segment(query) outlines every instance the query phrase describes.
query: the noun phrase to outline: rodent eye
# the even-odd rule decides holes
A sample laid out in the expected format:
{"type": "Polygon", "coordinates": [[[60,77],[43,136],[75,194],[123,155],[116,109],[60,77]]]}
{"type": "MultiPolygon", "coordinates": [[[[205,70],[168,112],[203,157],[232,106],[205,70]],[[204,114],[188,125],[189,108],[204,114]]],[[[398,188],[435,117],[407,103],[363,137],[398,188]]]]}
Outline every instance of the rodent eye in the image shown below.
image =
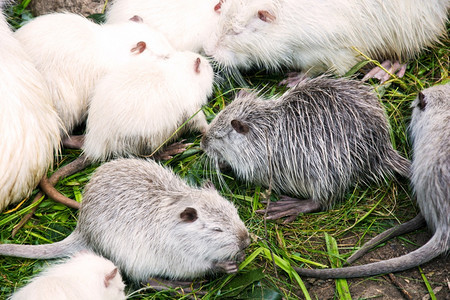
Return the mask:
{"type": "Polygon", "coordinates": [[[214,227],[213,230],[214,231],[219,232],[223,232],[223,230],[222,229],[218,227],[214,227]]]}

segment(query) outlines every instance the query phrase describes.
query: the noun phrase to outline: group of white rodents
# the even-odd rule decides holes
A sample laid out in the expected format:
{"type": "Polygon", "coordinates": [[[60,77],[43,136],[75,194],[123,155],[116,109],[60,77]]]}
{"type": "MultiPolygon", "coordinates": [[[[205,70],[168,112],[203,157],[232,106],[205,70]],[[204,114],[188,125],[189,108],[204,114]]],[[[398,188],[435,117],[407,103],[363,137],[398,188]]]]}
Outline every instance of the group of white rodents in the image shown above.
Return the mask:
{"type": "MultiPolygon", "coordinates": [[[[68,13],[55,13],[35,18],[13,33],[2,14],[0,22],[0,139],[4,141],[0,158],[0,210],[29,196],[52,165],[63,141],[84,121],[87,126],[82,140],[83,158],[91,162],[103,162],[115,158],[148,155],[189,128],[204,134],[201,145],[219,170],[219,163],[228,163],[239,178],[255,184],[272,185],[276,192],[309,199],[305,201],[286,196],[268,212],[269,218],[287,217],[290,221],[299,214],[329,208],[356,182],[378,181],[395,171],[411,179],[423,217],[435,233],[429,247],[400,260],[344,273],[315,274],[298,268],[300,275],[355,277],[406,269],[428,260],[449,249],[449,187],[445,180],[431,191],[424,191],[429,184],[420,174],[450,176],[448,151],[427,153],[418,145],[424,136],[448,133],[449,84],[423,91],[416,101],[411,127],[414,140],[414,156],[426,155],[421,164],[414,158],[412,165],[392,149],[386,115],[373,92],[365,85],[355,80],[320,77],[301,81],[279,98],[265,100],[252,93],[243,92],[208,125],[202,109],[213,92],[215,74],[206,54],[220,70],[233,74],[255,68],[278,71],[288,68],[313,76],[327,71],[341,76],[365,57],[388,61],[382,66],[399,77],[405,69],[400,64],[434,42],[444,34],[450,0],[352,1],[212,0],[167,1],[115,0],[107,12],[106,24],[98,25],[84,17],[68,13]],[[428,127],[421,123],[431,113],[436,124],[442,119],[443,128],[428,127]],[[427,158],[436,170],[424,170],[423,162],[427,158]]],[[[65,293],[67,299],[125,299],[121,274],[135,282],[143,282],[153,275],[185,280],[216,271],[235,272],[244,250],[250,243],[248,232],[235,207],[210,186],[199,188],[188,186],[171,171],[145,159],[128,158],[113,160],[99,167],[86,187],[76,230],[63,241],[48,245],[0,245],[0,254],[36,258],[73,257],[50,268],[13,295],[11,299],[31,299],[42,288],[42,299],[65,293]],[[65,286],[59,291],[53,289],[57,284],[91,276],[96,278],[85,285],[65,286]],[[62,275],[68,271],[75,277],[66,280],[62,275]]],[[[443,140],[436,136],[434,147],[448,149],[443,140]]]]}

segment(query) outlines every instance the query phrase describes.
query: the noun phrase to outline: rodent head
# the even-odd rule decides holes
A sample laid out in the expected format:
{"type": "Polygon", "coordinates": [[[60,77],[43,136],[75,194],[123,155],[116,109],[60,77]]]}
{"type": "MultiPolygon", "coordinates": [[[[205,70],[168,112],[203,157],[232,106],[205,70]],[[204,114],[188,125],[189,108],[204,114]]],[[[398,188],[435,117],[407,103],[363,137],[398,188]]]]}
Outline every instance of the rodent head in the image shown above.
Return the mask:
{"type": "Polygon", "coordinates": [[[122,282],[122,277],[117,267],[112,262],[107,259],[87,251],[82,251],[77,253],[66,263],[68,265],[66,269],[64,263],[58,266],[61,272],[71,272],[75,276],[83,276],[84,280],[89,281],[90,287],[94,289],[102,299],[121,300],[126,298],[124,290],[126,285],[122,282]],[[99,291],[95,290],[99,288],[99,291]]]}
{"type": "Polygon", "coordinates": [[[423,122],[427,122],[433,119],[433,114],[440,111],[445,112],[450,109],[450,83],[442,85],[436,85],[432,87],[426,89],[418,94],[418,95],[411,105],[413,109],[412,114],[411,121],[409,129],[411,133],[412,139],[416,136],[423,126],[423,122]]]}
{"type": "Polygon", "coordinates": [[[195,277],[205,272],[205,268],[212,272],[216,271],[215,267],[218,262],[234,261],[239,262],[243,260],[244,256],[244,249],[250,244],[250,240],[248,231],[238,214],[237,210],[232,203],[221,197],[213,187],[199,189],[198,193],[193,194],[191,199],[182,199],[183,206],[178,207],[176,212],[178,220],[173,232],[175,245],[178,252],[182,252],[181,256],[188,257],[193,260],[188,268],[186,265],[183,272],[193,272],[190,274],[184,274],[183,277],[195,277]]]}
{"type": "Polygon", "coordinates": [[[193,93],[197,94],[194,96],[202,99],[202,102],[206,103],[207,98],[211,95],[213,91],[214,73],[211,65],[206,58],[196,53],[187,51],[180,51],[172,54],[167,57],[167,62],[172,65],[172,76],[179,79],[180,84],[185,87],[183,90],[183,95],[193,93]],[[180,72],[180,70],[185,70],[187,71],[180,72]]]}
{"type": "Polygon", "coordinates": [[[262,100],[254,93],[240,92],[233,102],[222,110],[211,123],[208,130],[203,137],[201,142],[201,146],[206,153],[215,163],[217,168],[219,161],[228,163],[237,175],[244,180],[249,180],[259,182],[262,178],[266,178],[268,175],[269,150],[273,148],[272,142],[276,133],[274,129],[277,123],[277,104],[272,100],[262,100]]]}
{"type": "MultiPolygon", "coordinates": [[[[272,62],[275,62],[274,57],[282,45],[267,39],[268,34],[272,37],[271,33],[277,30],[278,17],[277,1],[231,1],[224,0],[221,4],[218,12],[220,16],[213,32],[205,43],[204,48],[206,55],[211,56],[221,65],[225,67],[235,67],[241,69],[249,69],[254,63],[258,66],[266,66],[268,61],[276,68],[279,68],[279,62],[276,67],[272,62]],[[269,49],[271,46],[275,50],[269,49]]],[[[280,54],[277,58],[280,62],[286,61],[285,55],[280,54]]]]}

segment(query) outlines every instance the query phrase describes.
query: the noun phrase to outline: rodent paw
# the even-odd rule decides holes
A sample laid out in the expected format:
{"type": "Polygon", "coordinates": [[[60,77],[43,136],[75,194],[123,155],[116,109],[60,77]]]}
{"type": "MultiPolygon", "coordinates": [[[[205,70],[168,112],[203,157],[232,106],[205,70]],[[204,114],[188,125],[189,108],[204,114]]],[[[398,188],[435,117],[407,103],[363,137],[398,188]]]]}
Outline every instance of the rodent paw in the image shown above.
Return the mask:
{"type": "Polygon", "coordinates": [[[220,261],[215,263],[215,268],[223,272],[228,273],[237,273],[239,268],[239,266],[237,262],[233,261],[220,261]]]}

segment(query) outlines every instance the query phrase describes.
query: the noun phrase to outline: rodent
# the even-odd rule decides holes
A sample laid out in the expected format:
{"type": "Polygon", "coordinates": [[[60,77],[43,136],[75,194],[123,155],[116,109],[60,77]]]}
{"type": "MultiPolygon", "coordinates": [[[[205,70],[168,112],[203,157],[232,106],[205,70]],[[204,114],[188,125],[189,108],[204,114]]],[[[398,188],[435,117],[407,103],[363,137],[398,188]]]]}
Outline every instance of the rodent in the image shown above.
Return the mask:
{"type": "MultiPolygon", "coordinates": [[[[116,157],[149,156],[166,142],[176,137],[187,129],[205,132],[208,125],[206,118],[201,108],[212,93],[214,80],[214,75],[211,65],[204,57],[189,51],[177,51],[164,56],[152,57],[144,53],[149,51],[145,42],[139,42],[134,51],[136,56],[134,60],[109,72],[102,78],[98,82],[91,98],[89,107],[83,146],[83,154],[73,163],[63,167],[66,174],[72,174],[92,162],[100,162],[116,157]],[[180,126],[191,117],[184,127],[180,126]]],[[[41,181],[40,188],[54,200],[76,208],[78,203],[62,195],[45,178],[41,181]]],[[[185,144],[180,144],[171,152],[178,153],[184,150],[185,144]]]]}
{"type": "Polygon", "coordinates": [[[410,162],[401,156],[394,150],[390,141],[389,126],[385,112],[371,88],[358,81],[349,79],[335,79],[323,76],[312,79],[306,79],[277,98],[265,100],[253,92],[239,95],[215,117],[201,141],[201,146],[217,167],[219,162],[227,163],[238,177],[247,182],[272,187],[274,191],[309,199],[305,200],[293,199],[271,203],[268,218],[273,219],[286,216],[291,220],[297,216],[299,212],[308,212],[330,208],[336,200],[342,198],[349,187],[358,182],[380,181],[385,175],[391,175],[396,172],[404,176],[409,174],[410,162]]]}
{"type": "Polygon", "coordinates": [[[140,15],[146,23],[163,33],[176,50],[183,51],[191,51],[200,53],[203,49],[203,43],[207,39],[220,15],[214,9],[220,0],[183,0],[185,1],[171,0],[162,1],[154,0],[114,0],[111,6],[107,11],[107,23],[115,23],[125,21],[131,16],[136,15],[140,15]]]}
{"type": "Polygon", "coordinates": [[[67,13],[53,13],[35,18],[15,32],[15,36],[21,43],[25,50],[30,56],[32,61],[43,75],[49,88],[54,105],[69,135],[75,126],[84,121],[89,103],[89,98],[97,81],[109,71],[128,63],[135,58],[135,54],[130,50],[141,40],[151,46],[152,51],[147,51],[146,55],[164,56],[171,53],[174,49],[162,34],[143,23],[141,18],[137,16],[130,16],[129,20],[115,24],[98,25],[79,15],[67,13]]]}
{"type": "Polygon", "coordinates": [[[151,63],[147,63],[148,57],[142,54],[138,54],[135,60],[115,70],[110,72],[101,79],[94,90],[89,109],[86,127],[86,132],[83,149],[86,156],[93,161],[102,161],[114,157],[144,155],[148,155],[167,140],[190,117],[195,116],[186,124],[186,128],[194,129],[202,132],[206,131],[208,124],[201,108],[207,101],[213,90],[214,76],[213,70],[207,59],[195,53],[186,51],[177,51],[164,57],[151,59],[151,63]]]}
{"type": "Polygon", "coordinates": [[[43,300],[60,299],[75,300],[79,299],[88,300],[125,300],[126,296],[124,291],[125,285],[119,272],[117,267],[110,261],[104,258],[89,252],[85,251],[76,254],[71,258],[48,267],[35,277],[25,286],[16,291],[8,300],[43,300]]]}
{"type": "Polygon", "coordinates": [[[387,260],[370,264],[343,268],[318,270],[295,268],[300,275],[324,278],[345,278],[369,276],[406,270],[425,263],[450,250],[450,141],[448,137],[450,130],[450,83],[434,86],[424,90],[420,93],[412,105],[413,109],[409,130],[413,143],[413,158],[411,168],[411,184],[417,200],[421,213],[433,235],[427,243],[416,250],[405,255],[387,260]]]}
{"type": "Polygon", "coordinates": [[[217,25],[205,43],[204,48],[206,55],[212,56],[221,66],[246,70],[255,67],[278,71],[285,67],[292,69],[298,69],[313,75],[327,71],[342,75],[363,59],[352,47],[354,47],[371,58],[381,60],[387,59],[402,60],[412,57],[425,47],[430,45],[446,32],[447,15],[450,4],[449,0],[399,0],[395,1],[383,0],[342,1],[276,0],[251,0],[247,1],[225,0],[221,2],[220,17],[217,25]]]}
{"type": "Polygon", "coordinates": [[[67,256],[82,250],[91,250],[109,259],[118,267],[122,274],[137,282],[144,281],[153,276],[166,277],[173,279],[187,279],[218,271],[237,272],[237,261],[243,259],[243,251],[250,243],[249,234],[234,205],[219,195],[215,189],[210,187],[198,188],[190,187],[170,170],[151,160],[137,159],[119,159],[100,165],[85,188],[77,225],[73,233],[60,242],[44,245],[22,245],[0,244],[0,255],[45,259],[67,256]]]}
{"type": "MultiPolygon", "coordinates": [[[[47,170],[52,164],[55,156],[59,151],[61,122],[52,104],[50,93],[45,84],[43,77],[36,69],[26,52],[15,38],[7,23],[2,11],[0,11],[0,121],[0,137],[1,143],[0,168],[0,211],[4,210],[9,204],[16,203],[29,196],[47,170]]],[[[0,1],[0,7],[6,2],[0,1]]]]}

